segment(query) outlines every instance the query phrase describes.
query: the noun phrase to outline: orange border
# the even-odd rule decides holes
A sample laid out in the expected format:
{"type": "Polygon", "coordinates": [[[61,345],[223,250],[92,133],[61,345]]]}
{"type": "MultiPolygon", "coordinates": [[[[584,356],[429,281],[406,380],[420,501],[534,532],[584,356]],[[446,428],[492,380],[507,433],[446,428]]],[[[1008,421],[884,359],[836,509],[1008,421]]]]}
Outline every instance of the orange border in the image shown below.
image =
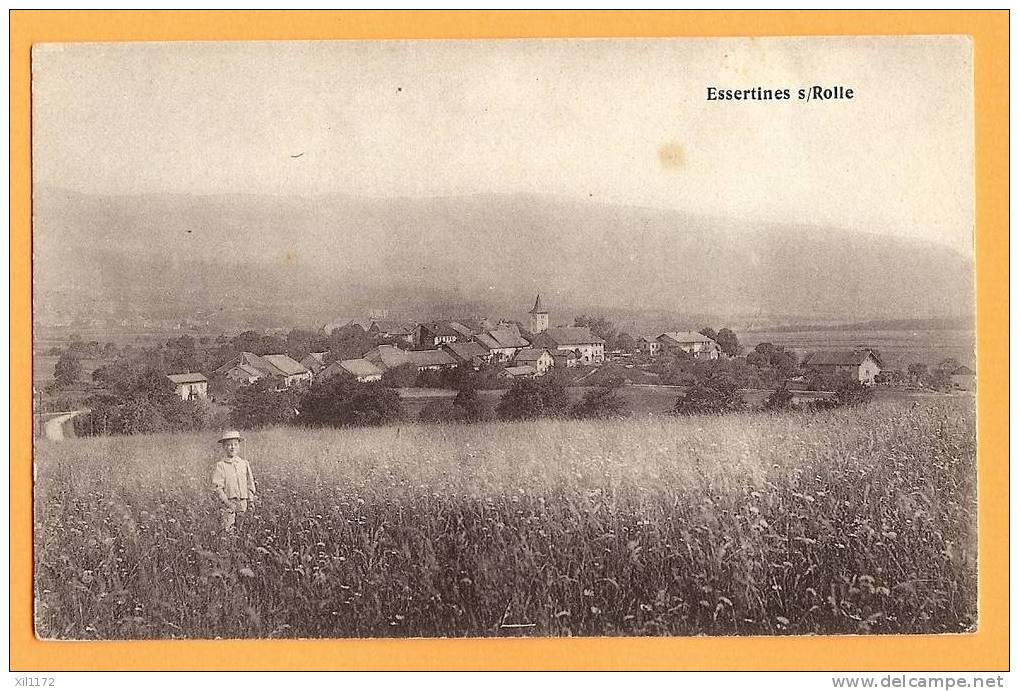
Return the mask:
{"type": "Polygon", "coordinates": [[[11,378],[10,520],[11,524],[11,670],[330,669],[514,669],[1003,670],[1008,668],[1008,98],[1008,11],[995,11],[773,11],[620,12],[392,11],[376,12],[244,11],[15,11],[11,13],[11,232],[10,236],[11,378]],[[980,628],[976,634],[951,636],[841,637],[722,639],[446,640],[100,642],[41,642],[33,637],[31,574],[32,555],[30,189],[30,47],[35,42],[85,41],[618,36],[847,35],[857,34],[967,34],[973,38],[975,68],[976,198],[979,412],[980,628]]]}

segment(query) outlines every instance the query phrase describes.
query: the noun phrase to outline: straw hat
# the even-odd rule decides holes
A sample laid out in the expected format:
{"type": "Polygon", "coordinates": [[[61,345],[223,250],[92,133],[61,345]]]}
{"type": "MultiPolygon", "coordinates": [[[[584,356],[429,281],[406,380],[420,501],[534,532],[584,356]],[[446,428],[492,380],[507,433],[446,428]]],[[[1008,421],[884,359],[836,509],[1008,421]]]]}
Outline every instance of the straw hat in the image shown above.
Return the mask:
{"type": "Polygon", "coordinates": [[[229,440],[237,440],[242,442],[243,438],[239,432],[235,430],[226,430],[223,434],[219,440],[219,444],[229,440]]]}

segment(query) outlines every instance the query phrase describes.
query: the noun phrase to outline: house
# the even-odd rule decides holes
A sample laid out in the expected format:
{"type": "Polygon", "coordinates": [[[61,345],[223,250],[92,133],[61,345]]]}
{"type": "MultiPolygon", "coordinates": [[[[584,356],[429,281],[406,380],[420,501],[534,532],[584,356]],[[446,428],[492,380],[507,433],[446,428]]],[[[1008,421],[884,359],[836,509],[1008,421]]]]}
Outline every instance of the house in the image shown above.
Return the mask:
{"type": "Polygon", "coordinates": [[[579,364],[599,364],[604,362],[604,340],[592,333],[588,327],[553,327],[547,329],[535,337],[532,346],[548,348],[554,354],[556,350],[562,351],[571,350],[576,352],[579,364]]]}
{"type": "Polygon", "coordinates": [[[380,345],[365,353],[362,357],[383,371],[408,364],[410,360],[408,351],[403,350],[392,345],[380,345]]]}
{"type": "Polygon", "coordinates": [[[661,351],[662,345],[655,336],[642,335],[637,339],[638,351],[642,354],[653,358],[661,351]]]}
{"type": "Polygon", "coordinates": [[[279,376],[282,380],[284,387],[288,387],[303,383],[311,382],[312,376],[312,372],[300,363],[285,354],[269,354],[261,357],[280,373],[277,375],[273,373],[269,376],[279,376]]]}
{"type": "Polygon", "coordinates": [[[317,376],[326,366],[325,359],[327,353],[323,352],[318,353],[310,353],[303,358],[299,363],[311,372],[313,376],[317,376]]]}
{"type": "Polygon", "coordinates": [[[551,352],[555,367],[568,367],[566,368],[576,367],[578,363],[577,355],[575,351],[569,350],[556,350],[551,352]]]}
{"type": "Polygon", "coordinates": [[[506,325],[506,326],[475,335],[474,340],[488,351],[490,359],[498,361],[510,361],[520,349],[528,347],[530,343],[521,336],[519,329],[516,325],[506,325]]]}
{"type": "Polygon", "coordinates": [[[383,370],[364,358],[356,358],[358,359],[337,360],[321,371],[320,378],[327,379],[339,375],[352,377],[361,382],[381,381],[383,370]]]}
{"type": "Polygon", "coordinates": [[[250,352],[244,351],[217,369],[215,374],[223,376],[232,381],[243,384],[249,384],[264,377],[279,381],[277,385],[281,388],[287,388],[302,383],[311,381],[312,373],[303,365],[284,354],[275,354],[260,356],[250,352]]]}
{"type": "Polygon", "coordinates": [[[499,327],[485,316],[475,316],[474,317],[462,318],[456,322],[450,324],[460,324],[469,330],[471,335],[477,334],[497,328],[499,327]]]}
{"type": "Polygon", "coordinates": [[[401,341],[410,345],[414,343],[415,326],[412,324],[408,324],[390,320],[373,320],[367,329],[367,333],[377,339],[392,339],[401,341]]]}
{"type": "Polygon", "coordinates": [[[457,366],[457,360],[445,350],[439,349],[428,350],[410,351],[407,353],[411,362],[417,366],[418,371],[451,369],[457,366]]]}
{"type": "Polygon", "coordinates": [[[448,324],[451,329],[458,333],[460,338],[457,340],[468,341],[481,329],[473,329],[467,324],[455,321],[448,322],[448,324]]]}
{"type": "Polygon", "coordinates": [[[843,376],[847,375],[866,385],[873,385],[875,377],[881,372],[882,362],[873,351],[866,349],[849,351],[822,351],[808,354],[802,364],[805,369],[827,376],[843,376]]]}
{"type": "Polygon", "coordinates": [[[414,330],[413,339],[414,345],[418,347],[433,348],[449,343],[470,338],[469,331],[462,325],[457,324],[463,331],[453,327],[450,322],[440,321],[419,324],[414,330]]]}
{"type": "Polygon", "coordinates": [[[537,376],[537,371],[534,367],[527,365],[520,365],[508,367],[499,372],[498,376],[501,378],[513,379],[524,378],[532,378],[537,376]]]}
{"type": "Polygon", "coordinates": [[[717,359],[721,352],[716,340],[697,332],[687,331],[683,332],[666,332],[659,335],[656,340],[660,344],[662,352],[673,352],[682,351],[691,355],[697,359],[717,359]]]}
{"type": "Polygon", "coordinates": [[[216,370],[216,374],[221,375],[226,379],[236,384],[247,385],[255,382],[265,376],[262,372],[250,365],[245,363],[237,363],[225,369],[216,370]]]}
{"type": "Polygon", "coordinates": [[[454,342],[443,345],[441,348],[454,357],[459,365],[469,366],[477,370],[489,361],[490,355],[489,351],[473,340],[467,342],[454,342]]]}
{"type": "Polygon", "coordinates": [[[437,349],[416,351],[405,351],[390,345],[380,345],[365,354],[363,358],[383,371],[407,364],[414,364],[419,371],[448,369],[457,366],[457,360],[446,351],[437,349]]]}
{"type": "Polygon", "coordinates": [[[200,373],[186,373],[182,374],[173,374],[167,376],[174,386],[174,391],[182,400],[186,400],[206,399],[208,395],[208,382],[205,376],[200,373]]]}
{"type": "Polygon", "coordinates": [[[964,365],[950,372],[950,377],[952,382],[953,388],[969,391],[975,390],[975,372],[970,368],[964,365]]]}
{"type": "Polygon", "coordinates": [[[529,366],[535,369],[537,375],[543,375],[555,364],[551,353],[545,348],[523,348],[517,352],[513,359],[513,366],[529,366]]]}

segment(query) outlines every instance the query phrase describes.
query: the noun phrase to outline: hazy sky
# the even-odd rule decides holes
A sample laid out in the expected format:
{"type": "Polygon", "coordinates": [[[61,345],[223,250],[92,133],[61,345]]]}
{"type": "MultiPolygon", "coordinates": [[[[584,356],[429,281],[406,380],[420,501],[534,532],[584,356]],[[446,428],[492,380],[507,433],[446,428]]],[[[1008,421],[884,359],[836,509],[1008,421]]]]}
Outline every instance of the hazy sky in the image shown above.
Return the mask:
{"type": "Polygon", "coordinates": [[[820,224],[870,232],[922,237],[971,255],[973,223],[972,44],[964,37],[869,38],[763,39],[574,40],[70,44],[37,46],[33,54],[34,173],[36,182],[89,193],[216,192],[425,196],[496,192],[538,192],[665,208],[736,219],[820,224]],[[789,88],[792,101],[706,101],[706,88],[789,88]],[[816,84],[854,88],[852,101],[801,102],[796,90],[816,84]]]}

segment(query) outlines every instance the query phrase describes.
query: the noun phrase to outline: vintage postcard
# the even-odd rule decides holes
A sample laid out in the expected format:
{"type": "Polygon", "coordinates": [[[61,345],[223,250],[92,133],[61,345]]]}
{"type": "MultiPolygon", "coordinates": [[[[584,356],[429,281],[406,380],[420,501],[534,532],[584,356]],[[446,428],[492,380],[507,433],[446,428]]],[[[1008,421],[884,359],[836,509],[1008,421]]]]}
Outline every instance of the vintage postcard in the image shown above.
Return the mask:
{"type": "Polygon", "coordinates": [[[34,478],[34,627],[40,639],[158,639],[796,636],[971,633],[978,630],[973,45],[967,36],[867,37],[40,43],[32,51],[32,134],[34,478]]]}

